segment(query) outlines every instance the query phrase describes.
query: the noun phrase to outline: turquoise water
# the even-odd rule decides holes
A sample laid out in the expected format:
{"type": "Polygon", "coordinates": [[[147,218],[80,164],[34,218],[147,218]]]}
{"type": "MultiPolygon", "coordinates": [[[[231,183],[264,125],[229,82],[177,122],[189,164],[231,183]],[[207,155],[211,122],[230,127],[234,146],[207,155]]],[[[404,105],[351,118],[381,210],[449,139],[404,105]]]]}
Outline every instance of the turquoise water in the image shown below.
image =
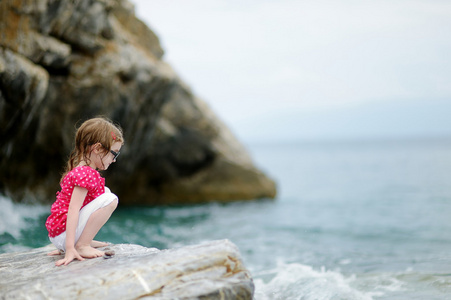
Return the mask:
{"type": "MultiPolygon", "coordinates": [[[[249,145],[249,149],[257,164],[277,181],[279,189],[278,199],[226,204],[211,204],[192,206],[145,208],[147,207],[118,208],[97,238],[115,243],[133,243],[164,249],[216,239],[229,239],[239,246],[246,265],[252,272],[256,286],[255,299],[449,299],[451,295],[451,140],[430,140],[302,143],[295,144],[249,145]]],[[[16,251],[48,244],[44,223],[50,206],[12,204],[8,198],[0,198],[0,252],[16,251]]]]}

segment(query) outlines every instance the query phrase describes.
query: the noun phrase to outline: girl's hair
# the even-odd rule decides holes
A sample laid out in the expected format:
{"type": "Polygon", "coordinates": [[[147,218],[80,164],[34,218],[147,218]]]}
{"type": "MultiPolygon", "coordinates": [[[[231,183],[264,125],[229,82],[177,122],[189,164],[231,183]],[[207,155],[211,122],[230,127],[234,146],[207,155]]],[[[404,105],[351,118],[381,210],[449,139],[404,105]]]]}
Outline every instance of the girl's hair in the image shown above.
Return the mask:
{"type": "Polygon", "coordinates": [[[75,137],[75,146],[70,155],[63,175],[61,181],[63,180],[66,174],[72,170],[82,161],[84,161],[88,164],[90,164],[89,154],[93,145],[100,143],[104,150],[105,156],[109,152],[113,143],[118,142],[124,143],[123,133],[121,128],[108,119],[103,117],[96,117],[98,118],[93,118],[86,121],[77,129],[75,137]]]}

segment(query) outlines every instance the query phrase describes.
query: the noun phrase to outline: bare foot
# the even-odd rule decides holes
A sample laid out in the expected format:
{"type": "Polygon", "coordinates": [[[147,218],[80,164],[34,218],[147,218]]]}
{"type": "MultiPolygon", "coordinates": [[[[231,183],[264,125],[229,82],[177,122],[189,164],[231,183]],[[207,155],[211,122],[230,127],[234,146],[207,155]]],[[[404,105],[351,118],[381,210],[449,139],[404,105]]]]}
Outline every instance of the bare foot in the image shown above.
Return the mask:
{"type": "Polygon", "coordinates": [[[90,246],[80,246],[76,247],[77,252],[84,258],[93,258],[100,257],[104,255],[104,252],[96,249],[90,246]]]}
{"type": "Polygon", "coordinates": [[[49,256],[59,255],[63,254],[59,251],[61,250],[56,249],[58,250],[55,250],[46,254],[49,256]]]}
{"type": "Polygon", "coordinates": [[[93,240],[90,245],[91,247],[96,248],[105,247],[110,245],[109,243],[97,241],[93,240]]]}

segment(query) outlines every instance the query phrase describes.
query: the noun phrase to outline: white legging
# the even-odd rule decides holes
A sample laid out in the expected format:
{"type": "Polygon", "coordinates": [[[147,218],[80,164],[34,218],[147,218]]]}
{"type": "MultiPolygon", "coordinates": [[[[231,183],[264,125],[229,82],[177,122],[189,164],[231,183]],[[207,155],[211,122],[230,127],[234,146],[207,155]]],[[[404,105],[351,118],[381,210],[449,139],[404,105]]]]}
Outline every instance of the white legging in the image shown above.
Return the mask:
{"type": "MultiPolygon", "coordinates": [[[[78,223],[75,234],[75,244],[76,244],[82,233],[90,216],[99,209],[109,205],[116,199],[118,202],[118,197],[110,191],[109,187],[105,187],[105,193],[99,196],[92,201],[80,210],[79,215],[78,223]]],[[[55,247],[60,250],[65,251],[66,249],[66,231],[53,238],[49,237],[50,240],[55,247]]]]}

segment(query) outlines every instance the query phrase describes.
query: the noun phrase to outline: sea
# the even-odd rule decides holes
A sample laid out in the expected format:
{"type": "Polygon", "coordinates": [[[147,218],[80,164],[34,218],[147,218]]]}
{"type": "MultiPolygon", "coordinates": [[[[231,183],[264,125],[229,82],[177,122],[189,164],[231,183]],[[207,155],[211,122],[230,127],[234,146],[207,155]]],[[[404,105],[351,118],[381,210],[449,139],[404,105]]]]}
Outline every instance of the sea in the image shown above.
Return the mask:
{"type": "MultiPolygon", "coordinates": [[[[130,243],[163,249],[178,247],[219,239],[228,239],[239,247],[244,263],[251,273],[255,284],[255,300],[278,299],[348,299],[451,299],[451,138],[408,139],[251,143],[246,145],[256,165],[277,182],[278,196],[273,200],[268,199],[184,206],[134,207],[119,206],[96,239],[117,243],[130,243]]],[[[0,253],[20,251],[49,244],[44,223],[51,205],[14,203],[6,197],[0,197],[0,253]]]]}

